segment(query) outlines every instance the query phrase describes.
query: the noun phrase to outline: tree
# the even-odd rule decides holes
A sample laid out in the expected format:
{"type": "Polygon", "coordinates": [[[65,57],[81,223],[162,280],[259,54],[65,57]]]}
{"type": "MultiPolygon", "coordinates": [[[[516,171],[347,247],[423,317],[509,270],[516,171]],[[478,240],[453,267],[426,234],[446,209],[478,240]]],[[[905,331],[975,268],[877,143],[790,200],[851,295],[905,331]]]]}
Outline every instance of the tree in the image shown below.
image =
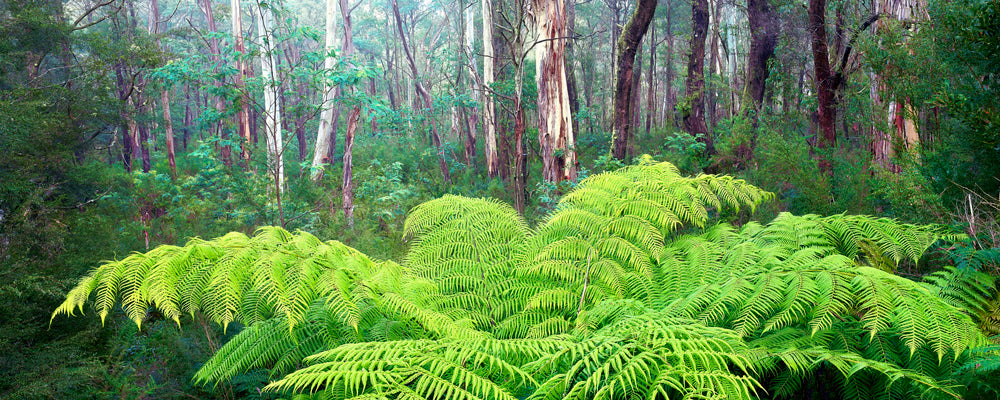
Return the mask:
{"type": "MultiPolygon", "coordinates": [[[[172,177],[177,177],[175,146],[173,134],[173,126],[171,118],[170,105],[170,97],[168,88],[162,88],[160,97],[163,117],[168,163],[172,177]]],[[[156,40],[157,46],[163,48],[159,38],[161,22],[158,1],[156,0],[150,0],[150,13],[149,30],[150,34],[156,36],[156,40]]]]}
{"type": "Polygon", "coordinates": [[[249,104],[246,94],[244,79],[248,76],[248,68],[243,56],[246,51],[243,35],[243,17],[240,5],[240,0],[231,0],[230,5],[233,35],[234,45],[234,50],[237,54],[237,58],[235,61],[237,71],[233,82],[236,90],[240,95],[239,108],[236,115],[236,129],[240,138],[241,152],[241,159],[245,166],[249,168],[251,141],[250,135],[249,110],[249,104]]]}
{"type": "Polygon", "coordinates": [[[633,77],[633,68],[635,61],[636,53],[640,50],[643,37],[647,31],[655,13],[657,0],[640,0],[617,41],[616,69],[615,82],[613,146],[612,155],[618,159],[625,159],[630,151],[630,146],[634,129],[633,122],[634,115],[639,110],[633,110],[633,104],[637,104],[639,94],[634,85],[633,79],[637,84],[639,77],[633,77]]]}
{"type": "Polygon", "coordinates": [[[704,70],[705,44],[709,20],[708,0],[692,0],[692,32],[690,45],[691,52],[688,59],[687,67],[686,92],[682,112],[683,122],[685,130],[691,135],[696,137],[697,141],[705,144],[705,155],[715,154],[714,140],[708,129],[705,119],[705,108],[704,104],[705,86],[704,70]]]}
{"type": "MultiPolygon", "coordinates": [[[[223,127],[221,119],[214,124],[214,135],[223,140],[220,155],[223,161],[227,166],[231,164],[231,148],[228,142],[228,133],[223,127]]],[[[212,0],[196,0],[198,5],[206,19],[208,31],[214,33],[219,32],[216,23],[212,6],[212,0]]],[[[221,63],[221,55],[219,45],[219,40],[217,36],[213,36],[206,39],[209,46],[209,51],[213,65],[213,73],[218,74],[221,63]]],[[[213,103],[215,110],[219,115],[223,114],[225,110],[224,100],[221,96],[215,95],[213,103]]],[[[217,91],[221,92],[223,84],[222,80],[216,80],[217,91]]]]}
{"type": "MultiPolygon", "coordinates": [[[[801,382],[808,376],[837,376],[823,382],[839,393],[914,395],[933,393],[961,397],[950,374],[977,357],[963,352],[984,340],[973,321],[935,281],[917,283],[878,268],[919,259],[935,241],[952,237],[937,226],[917,226],[864,216],[835,215],[830,217],[781,215],[765,225],[750,222],[739,229],[710,219],[709,208],[729,212],[754,207],[772,196],[740,180],[715,175],[681,176],[671,164],[639,165],[583,180],[544,224],[530,230],[514,209],[497,201],[448,196],[416,206],[405,223],[404,234],[413,241],[404,266],[391,261],[377,262],[342,243],[265,227],[252,237],[236,232],[213,240],[194,239],[184,246],[164,246],[103,265],[86,276],[51,317],[81,310],[93,293],[102,320],[120,303],[126,317],[141,325],[152,308],[179,325],[186,314],[203,315],[225,327],[235,321],[247,326],[198,370],[196,382],[220,382],[254,368],[270,368],[277,378],[266,391],[349,397],[369,394],[392,398],[482,398],[501,399],[559,397],[573,399],[700,395],[752,400],[766,391],[795,398],[815,389],[801,382]],[[704,233],[674,236],[697,226],[704,233]]],[[[971,307],[989,300],[973,278],[967,298],[971,307]]]]}
{"type": "Polygon", "coordinates": [[[774,55],[780,31],[780,23],[770,0],[747,0],[748,21],[750,32],[750,45],[747,69],[747,83],[745,89],[745,99],[742,111],[743,115],[750,118],[753,131],[747,148],[738,157],[738,168],[744,168],[750,165],[753,161],[758,135],[759,122],[763,114],[764,95],[767,81],[770,74],[769,62],[774,55]]]}
{"type": "Polygon", "coordinates": [[[780,31],[780,23],[777,19],[771,0],[747,0],[747,9],[750,34],[750,53],[747,67],[748,73],[746,90],[749,101],[744,103],[744,114],[752,116],[754,125],[758,124],[762,109],[766,83],[769,76],[769,68],[768,63],[773,56],[780,31]]]}
{"type": "Polygon", "coordinates": [[[539,121],[538,138],[541,149],[542,165],[542,179],[548,182],[558,182],[564,180],[576,181],[576,151],[574,147],[574,135],[567,82],[566,59],[566,44],[568,40],[567,11],[566,0],[539,0],[534,3],[539,14],[535,16],[536,30],[539,35],[536,47],[536,79],[538,91],[538,117],[539,121]]]}
{"type": "MultiPolygon", "coordinates": [[[[321,116],[319,122],[317,136],[311,168],[311,177],[313,181],[319,181],[323,175],[324,164],[331,163],[328,157],[331,148],[335,142],[336,128],[334,114],[334,99],[338,97],[333,86],[328,79],[324,79],[321,116]]],[[[334,53],[336,40],[335,25],[337,0],[326,0],[325,27],[326,34],[325,38],[324,76],[335,68],[336,60],[334,53]]]]}
{"type": "MultiPolygon", "coordinates": [[[[836,133],[835,129],[836,115],[835,95],[834,82],[830,67],[829,52],[827,41],[825,17],[826,11],[826,0],[810,0],[808,9],[809,21],[809,28],[814,68],[814,75],[817,97],[817,125],[820,135],[818,142],[820,148],[828,148],[836,145],[836,133]]],[[[826,161],[822,169],[828,173],[832,167],[826,161]]]]}
{"type": "MultiPolygon", "coordinates": [[[[342,184],[342,205],[346,222],[349,228],[354,228],[353,159],[353,150],[356,131],[360,116],[360,105],[355,104],[349,113],[347,129],[345,133],[344,146],[342,184]]],[[[343,57],[351,61],[355,50],[353,31],[353,26],[350,15],[353,8],[349,6],[347,0],[339,0],[344,29],[343,44],[343,57]]]]}
{"type": "Polygon", "coordinates": [[[424,107],[428,111],[431,127],[431,135],[434,146],[438,152],[439,166],[445,182],[450,184],[450,175],[448,167],[445,161],[445,156],[442,147],[441,138],[437,128],[437,124],[434,115],[434,110],[433,101],[430,93],[426,89],[420,79],[419,74],[414,57],[409,46],[400,15],[398,5],[396,0],[392,0],[392,8],[395,18],[398,32],[411,72],[416,92],[422,98],[424,107]]]}
{"type": "Polygon", "coordinates": [[[496,119],[496,113],[495,104],[490,91],[495,80],[494,66],[496,62],[495,57],[493,27],[493,15],[494,9],[493,0],[482,0],[482,14],[483,24],[482,28],[483,42],[483,88],[482,95],[483,109],[482,113],[484,129],[484,150],[488,176],[495,177],[500,175],[501,164],[497,146],[496,119]]]}
{"type": "Polygon", "coordinates": [[[263,3],[257,3],[254,8],[256,12],[258,40],[260,44],[261,77],[264,81],[264,104],[262,116],[264,120],[264,133],[267,151],[267,169],[271,177],[281,224],[284,225],[284,216],[281,196],[285,188],[285,179],[283,155],[284,149],[281,114],[281,106],[279,102],[281,87],[275,53],[276,49],[275,26],[273,4],[263,3]]]}

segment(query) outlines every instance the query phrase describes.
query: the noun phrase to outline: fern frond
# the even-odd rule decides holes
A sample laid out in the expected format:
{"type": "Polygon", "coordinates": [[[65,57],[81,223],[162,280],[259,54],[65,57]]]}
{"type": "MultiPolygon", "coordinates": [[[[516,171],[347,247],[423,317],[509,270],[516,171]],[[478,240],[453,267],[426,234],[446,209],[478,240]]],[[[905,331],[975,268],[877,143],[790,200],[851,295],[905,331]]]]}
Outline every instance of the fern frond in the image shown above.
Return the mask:
{"type": "Polygon", "coordinates": [[[129,318],[139,325],[145,317],[147,308],[154,307],[167,317],[178,322],[181,313],[202,314],[225,327],[234,322],[248,325],[282,315],[289,320],[291,326],[301,322],[311,304],[322,297],[346,325],[356,326],[358,322],[358,300],[371,297],[373,293],[356,291],[357,283],[373,275],[376,264],[357,251],[337,242],[322,242],[307,233],[292,234],[279,228],[261,228],[253,238],[235,232],[207,242],[196,238],[183,247],[161,246],[145,254],[133,254],[120,261],[107,263],[97,268],[74,289],[61,306],[53,312],[53,317],[81,309],[91,294],[96,292],[96,306],[103,319],[119,301],[129,318]]]}

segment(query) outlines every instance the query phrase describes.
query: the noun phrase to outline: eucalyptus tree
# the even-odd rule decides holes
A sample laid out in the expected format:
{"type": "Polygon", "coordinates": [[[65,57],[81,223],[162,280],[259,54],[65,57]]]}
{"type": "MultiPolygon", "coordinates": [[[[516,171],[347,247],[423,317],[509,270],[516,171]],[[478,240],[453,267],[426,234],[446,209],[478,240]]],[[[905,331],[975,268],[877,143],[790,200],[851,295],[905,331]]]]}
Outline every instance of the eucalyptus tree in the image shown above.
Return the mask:
{"type": "Polygon", "coordinates": [[[241,152],[241,158],[244,165],[249,166],[250,160],[250,149],[252,145],[250,134],[250,113],[246,90],[245,80],[249,74],[248,67],[244,57],[246,50],[244,38],[243,15],[241,4],[241,0],[230,0],[230,16],[232,24],[232,36],[234,44],[236,73],[233,82],[234,88],[239,93],[238,108],[235,121],[236,129],[240,138],[241,152]]]}
{"type": "MultiPolygon", "coordinates": [[[[338,85],[336,89],[326,78],[323,83],[322,101],[321,105],[322,109],[318,127],[313,159],[311,165],[311,179],[317,181],[322,178],[325,164],[332,164],[328,157],[331,149],[335,144],[336,130],[335,114],[338,114],[334,100],[338,97],[335,90],[340,90],[338,85]]],[[[332,71],[337,63],[335,54],[337,38],[336,29],[336,0],[326,0],[325,13],[325,36],[324,59],[324,71],[332,71]]]]}
{"type": "Polygon", "coordinates": [[[483,73],[482,84],[483,88],[482,95],[483,110],[481,114],[483,118],[484,151],[488,176],[493,177],[499,176],[501,168],[498,150],[495,102],[490,91],[495,80],[494,66],[496,63],[494,47],[494,9],[493,0],[482,0],[481,12],[482,16],[483,73]]]}
{"type": "Polygon", "coordinates": [[[576,0],[536,0],[533,4],[535,12],[535,28],[538,36],[535,44],[536,58],[536,82],[538,93],[538,139],[542,161],[542,179],[548,182],[558,182],[562,180],[577,181],[577,165],[574,135],[567,79],[566,52],[569,35],[567,12],[567,3],[576,0]]]}
{"type": "Polygon", "coordinates": [[[263,81],[264,94],[263,113],[267,161],[267,170],[270,176],[279,212],[280,223],[284,226],[284,212],[281,198],[285,188],[285,176],[283,156],[284,150],[284,138],[282,131],[281,105],[279,101],[281,89],[276,53],[277,49],[274,9],[278,4],[261,2],[254,5],[260,53],[259,58],[261,66],[260,74],[263,81]]]}

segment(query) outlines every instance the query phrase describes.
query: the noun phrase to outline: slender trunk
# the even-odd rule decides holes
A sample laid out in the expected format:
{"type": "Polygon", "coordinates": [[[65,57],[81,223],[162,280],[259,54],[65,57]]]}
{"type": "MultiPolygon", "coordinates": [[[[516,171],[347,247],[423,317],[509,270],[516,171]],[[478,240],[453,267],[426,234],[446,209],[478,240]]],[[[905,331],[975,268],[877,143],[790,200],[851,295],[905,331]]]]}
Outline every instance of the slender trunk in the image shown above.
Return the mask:
{"type": "MultiPolygon", "coordinates": [[[[149,173],[151,169],[151,163],[149,143],[150,141],[150,126],[146,123],[139,123],[135,125],[138,132],[138,146],[140,150],[142,165],[142,171],[145,173],[149,173]]],[[[137,102],[140,102],[136,110],[147,111],[151,111],[145,100],[140,97],[137,97],[137,102]]],[[[145,87],[145,82],[140,83],[140,87],[145,87]]]]}
{"type": "MultiPolygon", "coordinates": [[[[299,106],[298,114],[294,122],[294,127],[298,148],[298,161],[305,162],[307,158],[308,154],[307,144],[305,131],[305,127],[308,115],[299,106]]],[[[304,84],[299,86],[297,91],[300,98],[301,99],[305,98],[306,94],[306,89],[304,84]]],[[[297,103],[301,106],[302,100],[297,103]]]]}
{"type": "Polygon", "coordinates": [[[244,80],[248,76],[246,63],[242,57],[246,52],[243,34],[243,29],[242,14],[240,6],[240,0],[231,0],[231,15],[234,43],[234,50],[237,52],[236,63],[237,72],[233,82],[236,89],[240,94],[239,107],[236,117],[236,124],[237,132],[240,138],[241,150],[241,157],[245,168],[249,168],[250,148],[249,109],[244,80]]]}
{"type": "Polygon", "coordinates": [[[566,0],[566,25],[567,25],[565,47],[565,65],[567,92],[571,116],[572,126],[572,131],[575,136],[579,136],[580,131],[578,121],[575,117],[578,113],[579,109],[578,93],[576,83],[576,77],[574,65],[575,61],[574,44],[576,39],[575,24],[575,4],[576,0],[566,0]]]}
{"type": "Polygon", "coordinates": [[[565,46],[567,33],[565,0],[539,0],[535,3],[537,12],[542,13],[535,18],[537,23],[536,30],[540,37],[536,47],[536,73],[538,116],[539,120],[538,135],[543,165],[542,178],[548,182],[558,182],[562,180],[576,181],[576,159],[566,76],[565,46]]]}
{"type": "MultiPolygon", "coordinates": [[[[333,121],[334,109],[333,103],[335,98],[334,86],[325,78],[321,107],[322,109],[319,122],[316,142],[313,159],[311,165],[311,179],[317,182],[322,179],[325,165],[331,163],[330,152],[332,140],[336,133],[333,121]]],[[[325,25],[326,30],[324,66],[324,76],[334,69],[336,64],[336,58],[332,56],[336,46],[336,0],[326,0],[325,25]]]]}
{"type": "Polygon", "coordinates": [[[342,182],[342,205],[345,217],[345,221],[350,229],[354,229],[354,209],[352,155],[356,129],[358,125],[360,114],[360,106],[355,105],[352,109],[348,116],[347,127],[345,134],[344,141],[343,169],[342,182]]]}
{"type": "Polygon", "coordinates": [[[428,115],[431,125],[432,138],[433,144],[438,152],[439,164],[443,178],[446,184],[450,184],[450,176],[448,168],[444,158],[445,154],[441,144],[441,140],[436,121],[434,117],[434,108],[432,99],[430,93],[426,90],[421,82],[414,58],[408,44],[396,0],[391,0],[393,12],[396,20],[398,30],[406,58],[409,64],[413,78],[416,92],[421,96],[424,102],[424,106],[428,111],[428,115]]]}
{"type": "MultiPolygon", "coordinates": [[[[177,176],[175,156],[175,148],[170,108],[170,98],[168,89],[162,89],[160,98],[163,116],[168,162],[172,178],[177,176]]],[[[157,0],[150,0],[150,12],[149,31],[156,39],[157,46],[163,48],[159,36],[160,13],[157,0]]]]}
{"type": "Polygon", "coordinates": [[[175,147],[169,103],[169,93],[166,89],[161,92],[161,101],[165,126],[166,143],[169,167],[170,167],[172,176],[176,177],[177,173],[176,169],[175,154],[175,147]]]}
{"type": "Polygon", "coordinates": [[[120,110],[119,114],[122,124],[121,128],[122,134],[122,162],[127,173],[132,171],[133,154],[136,152],[133,146],[135,142],[133,138],[134,132],[133,128],[134,124],[133,118],[130,111],[131,101],[130,99],[132,90],[131,83],[127,80],[126,75],[129,75],[124,62],[118,61],[114,66],[116,76],[117,90],[120,103],[120,110]]]}
{"type": "Polygon", "coordinates": [[[618,49],[614,104],[615,117],[614,122],[612,155],[619,160],[626,159],[632,146],[633,114],[632,106],[634,102],[633,97],[639,94],[633,92],[633,79],[639,79],[632,74],[637,52],[640,48],[642,39],[647,31],[655,11],[657,0],[639,0],[633,13],[618,39],[618,49]]]}
{"type": "Polygon", "coordinates": [[[191,106],[191,93],[189,88],[185,83],[184,88],[185,100],[184,121],[183,119],[182,139],[182,145],[183,151],[187,152],[188,148],[188,142],[190,135],[190,131],[193,124],[193,112],[191,106]]]}
{"type": "Polygon", "coordinates": [[[655,96],[655,73],[656,71],[655,56],[657,44],[655,33],[655,24],[651,24],[649,44],[650,42],[649,64],[647,76],[647,105],[645,127],[645,132],[648,137],[651,131],[653,114],[655,116],[655,104],[654,100],[655,96]]]}
{"type": "Polygon", "coordinates": [[[526,127],[525,124],[525,114],[521,102],[521,96],[516,94],[515,103],[514,142],[515,163],[514,182],[515,189],[514,192],[514,208],[523,216],[526,208],[526,191],[528,175],[527,166],[527,154],[524,140],[526,127]]]}
{"type": "Polygon", "coordinates": [[[674,82],[673,51],[674,37],[672,27],[672,13],[671,0],[667,0],[666,25],[666,54],[665,67],[666,69],[664,79],[665,83],[664,94],[664,105],[663,109],[665,122],[669,115],[669,119],[674,126],[678,126],[675,115],[676,101],[676,93],[674,89],[674,82]]]}
{"type": "Polygon", "coordinates": [[[642,67],[642,59],[641,55],[642,45],[640,44],[635,62],[632,83],[632,90],[630,110],[631,116],[631,130],[629,143],[628,154],[635,156],[636,132],[639,128],[641,111],[640,109],[641,89],[642,67]]]}
{"type": "Polygon", "coordinates": [[[492,0],[482,0],[483,38],[483,87],[482,94],[483,110],[482,115],[484,128],[484,150],[487,167],[487,175],[494,178],[500,174],[500,161],[497,144],[496,119],[496,112],[493,98],[490,92],[495,78],[494,67],[495,61],[493,26],[493,7],[492,0]]]}
{"type": "Polygon", "coordinates": [[[692,34],[690,47],[691,51],[688,62],[685,100],[688,107],[687,113],[682,113],[685,130],[691,135],[696,137],[697,141],[705,144],[705,155],[715,155],[714,141],[708,130],[705,119],[705,112],[704,95],[705,89],[704,64],[706,36],[708,29],[709,17],[708,0],[693,0],[692,5],[692,34]]]}
{"type": "Polygon", "coordinates": [[[264,5],[257,4],[255,8],[257,12],[257,21],[258,39],[261,44],[261,75],[264,79],[264,111],[262,115],[264,119],[264,133],[268,159],[268,169],[273,178],[278,204],[281,222],[284,226],[283,211],[280,196],[284,189],[283,137],[281,124],[280,85],[276,63],[274,36],[273,33],[275,29],[273,11],[264,5]]]}
{"type": "MultiPolygon", "coordinates": [[[[223,143],[220,154],[223,161],[226,166],[232,166],[231,155],[231,149],[228,143],[228,132],[224,130],[222,120],[215,123],[214,134],[220,137],[223,143]]],[[[209,32],[214,33],[219,33],[214,16],[214,12],[212,6],[212,0],[199,0],[198,4],[206,18],[209,32]]],[[[221,61],[218,38],[214,36],[209,39],[209,48],[213,65],[213,73],[217,74],[221,61]]],[[[223,98],[215,95],[213,103],[217,113],[221,116],[224,112],[223,98]]],[[[224,83],[223,82],[220,80],[214,83],[220,91],[224,83]]]]}

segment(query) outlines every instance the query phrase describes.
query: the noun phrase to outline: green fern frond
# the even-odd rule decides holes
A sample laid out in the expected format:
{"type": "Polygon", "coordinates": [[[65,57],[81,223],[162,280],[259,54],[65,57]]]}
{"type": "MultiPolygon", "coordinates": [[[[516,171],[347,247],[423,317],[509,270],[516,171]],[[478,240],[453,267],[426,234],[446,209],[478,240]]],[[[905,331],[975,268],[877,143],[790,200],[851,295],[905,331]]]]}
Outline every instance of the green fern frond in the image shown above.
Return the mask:
{"type": "Polygon", "coordinates": [[[167,317],[179,323],[180,313],[194,314],[201,313],[225,327],[233,321],[248,325],[282,315],[289,319],[291,327],[301,322],[311,304],[322,297],[347,326],[356,326],[358,322],[357,299],[371,297],[371,293],[354,292],[357,282],[373,275],[376,264],[360,253],[338,242],[322,242],[307,233],[292,234],[279,228],[261,228],[253,238],[235,232],[210,241],[195,239],[183,247],[161,246],[145,254],[134,254],[120,261],[107,263],[96,269],[75,288],[60,307],[54,311],[52,317],[81,309],[91,294],[96,292],[96,306],[102,319],[120,302],[128,317],[138,325],[142,322],[149,307],[154,307],[167,317]]]}

